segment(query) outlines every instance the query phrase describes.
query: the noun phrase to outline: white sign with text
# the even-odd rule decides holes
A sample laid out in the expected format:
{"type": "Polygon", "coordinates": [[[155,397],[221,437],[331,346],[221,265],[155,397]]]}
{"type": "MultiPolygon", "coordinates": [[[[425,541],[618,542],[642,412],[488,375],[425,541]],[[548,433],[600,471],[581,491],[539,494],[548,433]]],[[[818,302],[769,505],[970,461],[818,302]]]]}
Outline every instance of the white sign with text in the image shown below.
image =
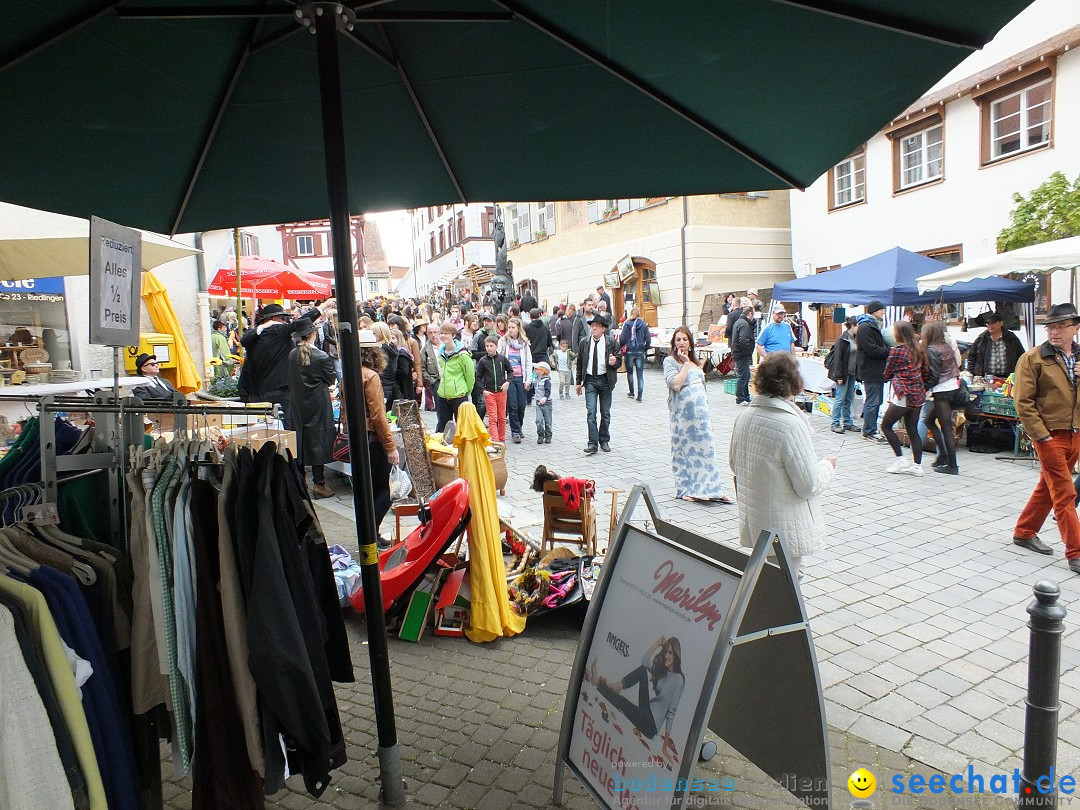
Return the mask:
{"type": "Polygon", "coordinates": [[[93,216],[90,221],[90,344],[113,346],[133,346],[138,344],[140,327],[141,261],[141,236],[139,232],[93,216]]]}

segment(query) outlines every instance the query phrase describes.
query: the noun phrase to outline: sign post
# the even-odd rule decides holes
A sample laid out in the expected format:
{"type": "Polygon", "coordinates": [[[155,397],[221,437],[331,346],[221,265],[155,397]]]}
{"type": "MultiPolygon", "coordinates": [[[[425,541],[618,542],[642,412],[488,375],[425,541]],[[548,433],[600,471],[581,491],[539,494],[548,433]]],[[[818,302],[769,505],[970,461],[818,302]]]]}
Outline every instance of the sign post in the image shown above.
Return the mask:
{"type": "Polygon", "coordinates": [[[647,488],[637,486],[626,503],[584,624],[566,698],[553,790],[554,803],[561,806],[566,766],[571,770],[599,805],[606,808],[684,808],[690,795],[721,795],[735,788],[732,780],[694,778],[692,772],[707,727],[810,807],[830,807],[829,749],[820,680],[807,617],[780,538],[764,531],[749,555],[663,521],[647,488]],[[645,498],[655,533],[629,523],[639,498],[645,498]]]}
{"type": "Polygon", "coordinates": [[[120,347],[138,345],[139,339],[141,308],[141,233],[97,217],[90,217],[90,316],[89,343],[114,347],[114,400],[119,401],[120,347]]]}

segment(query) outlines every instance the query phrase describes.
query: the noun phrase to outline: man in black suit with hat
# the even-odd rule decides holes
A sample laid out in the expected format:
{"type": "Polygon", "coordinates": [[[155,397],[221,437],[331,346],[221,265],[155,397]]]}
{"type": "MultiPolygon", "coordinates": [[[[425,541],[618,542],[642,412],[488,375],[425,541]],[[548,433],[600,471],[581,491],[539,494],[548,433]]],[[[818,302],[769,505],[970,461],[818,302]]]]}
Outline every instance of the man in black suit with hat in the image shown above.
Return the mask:
{"type": "Polygon", "coordinates": [[[583,338],[578,345],[576,395],[581,396],[584,389],[586,398],[588,433],[588,444],[584,450],[587,455],[596,454],[598,447],[605,452],[610,452],[610,410],[613,392],[621,359],[615,338],[607,333],[608,325],[606,320],[600,313],[594,313],[589,321],[591,334],[583,338]],[[597,423],[597,409],[598,405],[600,416],[599,427],[597,423]]]}
{"type": "Polygon", "coordinates": [[[294,346],[292,338],[293,332],[303,325],[302,318],[313,324],[322,316],[324,307],[330,305],[333,299],[329,300],[307,311],[295,323],[291,323],[291,315],[280,304],[272,303],[262,308],[255,327],[246,331],[240,341],[246,355],[238,382],[238,388],[241,398],[247,402],[271,402],[279,405],[282,411],[286,428],[291,430],[288,381],[288,357],[294,346]]]}
{"type": "Polygon", "coordinates": [[[160,371],[158,361],[155,355],[141,352],[135,359],[136,375],[148,378],[149,382],[145,385],[136,386],[132,388],[132,395],[145,402],[156,401],[165,401],[172,402],[178,397],[183,396],[168,380],[160,376],[160,371]]]}
{"type": "Polygon", "coordinates": [[[1044,322],[1048,340],[1024,353],[1016,365],[1013,399],[1020,423],[1031,439],[1041,467],[1040,479],[1018,519],[1013,536],[1014,544],[1041,554],[1053,554],[1052,549],[1042,542],[1037,533],[1053,507],[1069,568],[1072,572],[1080,574],[1080,527],[1075,504],[1076,491],[1071,474],[1080,458],[1080,398],[1077,394],[1080,369],[1080,347],[1076,342],[1080,329],[1080,316],[1074,306],[1068,303],[1052,305],[1044,322]]]}

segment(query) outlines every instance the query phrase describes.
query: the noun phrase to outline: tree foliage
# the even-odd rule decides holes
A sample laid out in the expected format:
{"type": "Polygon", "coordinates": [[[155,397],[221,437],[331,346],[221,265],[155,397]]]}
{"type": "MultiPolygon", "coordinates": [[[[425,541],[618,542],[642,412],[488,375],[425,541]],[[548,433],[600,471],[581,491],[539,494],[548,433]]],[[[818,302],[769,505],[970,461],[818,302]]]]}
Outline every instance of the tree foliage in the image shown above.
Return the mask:
{"type": "Polygon", "coordinates": [[[1014,207],[1010,213],[1011,224],[1000,232],[997,241],[997,250],[1001,252],[1068,237],[1080,236],[1080,175],[1071,184],[1061,171],[1052,173],[1049,178],[1026,197],[1018,193],[1013,194],[1014,207]]]}

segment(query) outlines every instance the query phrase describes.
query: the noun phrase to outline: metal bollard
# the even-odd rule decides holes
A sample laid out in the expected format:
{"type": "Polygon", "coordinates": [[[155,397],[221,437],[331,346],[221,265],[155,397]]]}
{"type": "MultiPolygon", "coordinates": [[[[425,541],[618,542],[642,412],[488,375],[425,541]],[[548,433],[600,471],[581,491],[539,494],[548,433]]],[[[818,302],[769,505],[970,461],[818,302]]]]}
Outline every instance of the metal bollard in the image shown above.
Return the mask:
{"type": "Polygon", "coordinates": [[[1061,592],[1055,583],[1040,580],[1033,588],[1035,600],[1028,605],[1030,636],[1028,686],[1026,705],[1025,736],[1023,765],[1017,808],[1057,808],[1056,782],[1054,773],[1058,728],[1061,637],[1066,609],[1057,603],[1061,592]]]}

